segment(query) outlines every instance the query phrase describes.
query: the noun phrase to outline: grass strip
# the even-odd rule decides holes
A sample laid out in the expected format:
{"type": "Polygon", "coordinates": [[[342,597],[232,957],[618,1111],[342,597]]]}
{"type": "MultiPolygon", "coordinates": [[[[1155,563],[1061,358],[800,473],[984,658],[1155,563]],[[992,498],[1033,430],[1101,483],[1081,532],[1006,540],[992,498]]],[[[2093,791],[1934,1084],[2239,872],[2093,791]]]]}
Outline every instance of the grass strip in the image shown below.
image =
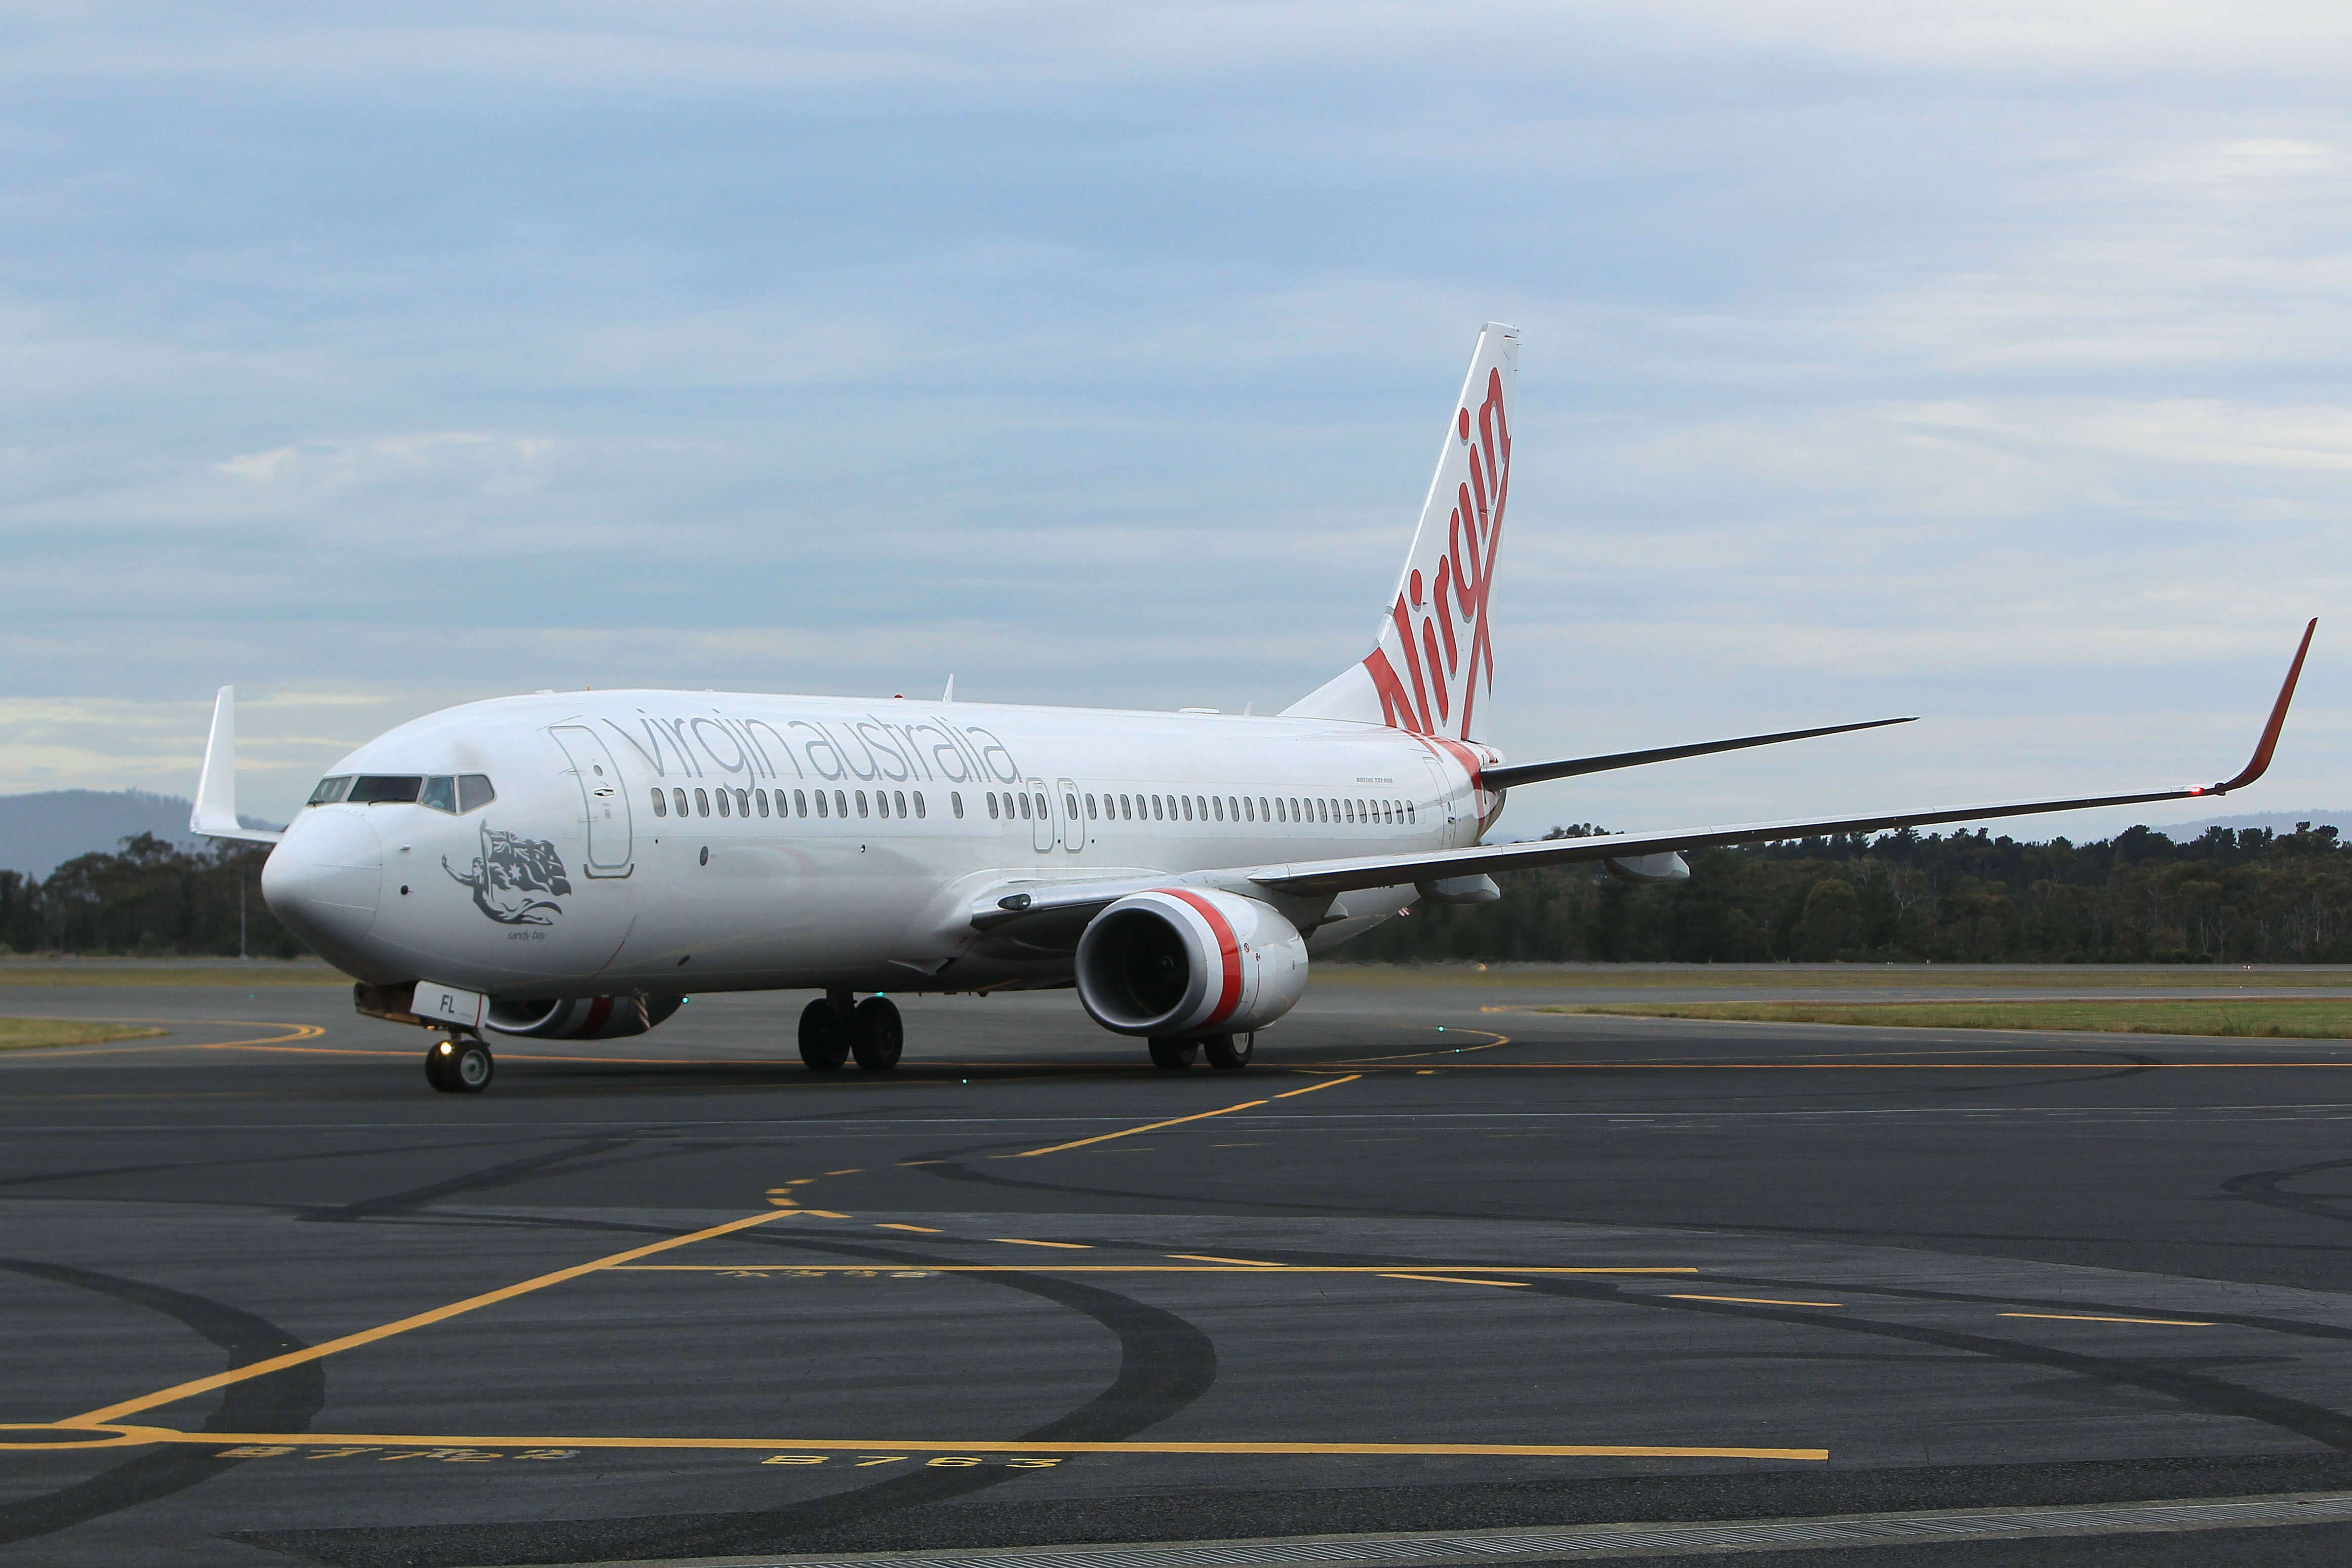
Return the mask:
{"type": "Polygon", "coordinates": [[[0,1051],[53,1048],[164,1036],[168,1032],[163,1029],[76,1020],[0,1017],[0,1051]]]}
{"type": "Polygon", "coordinates": [[[1861,1003],[1763,1002],[1628,1003],[1552,1006],[1531,1009],[1543,1012],[1882,1027],[2109,1032],[2198,1036],[2339,1040],[2352,1038],[2352,998],[2052,1000],[1861,1003]]]}

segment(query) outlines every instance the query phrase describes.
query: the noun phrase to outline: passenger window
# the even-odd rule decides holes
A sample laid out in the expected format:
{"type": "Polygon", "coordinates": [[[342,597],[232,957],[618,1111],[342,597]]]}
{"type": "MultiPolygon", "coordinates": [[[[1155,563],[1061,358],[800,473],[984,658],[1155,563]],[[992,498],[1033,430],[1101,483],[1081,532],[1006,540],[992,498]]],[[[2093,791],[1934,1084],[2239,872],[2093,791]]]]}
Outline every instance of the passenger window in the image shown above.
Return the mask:
{"type": "Polygon", "coordinates": [[[1241,801],[1245,821],[1254,822],[1257,820],[1255,812],[1252,799],[1244,796],[1241,801]]]}
{"type": "Polygon", "coordinates": [[[341,802],[348,795],[352,780],[351,776],[324,777],[314,789],[307,803],[314,806],[341,802]]]}
{"type": "Polygon", "coordinates": [[[849,813],[847,799],[844,791],[835,789],[832,796],[836,818],[846,820],[849,813]]]}
{"type": "Polygon", "coordinates": [[[1120,816],[1122,820],[1132,820],[1133,814],[1130,796],[1123,793],[1118,798],[1120,816]]]}
{"type": "MultiPolygon", "coordinates": [[[[793,795],[794,815],[805,819],[809,813],[806,797],[803,791],[795,789],[793,795]]],[[[820,800],[822,796],[820,791],[820,800]]]]}
{"type": "Polygon", "coordinates": [[[450,776],[435,776],[425,779],[416,802],[425,807],[456,815],[456,779],[450,776]]]}
{"type": "Polygon", "coordinates": [[[673,790],[676,815],[682,819],[688,815],[688,808],[687,794],[683,788],[677,788],[673,790]]]}
{"type": "Polygon", "coordinates": [[[1085,797],[1086,814],[1088,821],[1097,820],[1097,797],[1091,792],[1086,792],[1085,797]]]}
{"type": "Polygon", "coordinates": [[[719,816],[725,818],[730,815],[730,792],[728,789],[721,787],[716,790],[717,803],[719,816]]]}
{"type": "Polygon", "coordinates": [[[875,807],[877,815],[885,820],[889,819],[892,814],[889,794],[887,790],[877,789],[875,793],[875,807]]]}
{"type": "Polygon", "coordinates": [[[1417,818],[1413,802],[1407,801],[1406,806],[1406,818],[1408,825],[1417,825],[1417,818]]]}
{"type": "Polygon", "coordinates": [[[1205,797],[1194,797],[1193,801],[1198,807],[1198,820],[1205,821],[1210,820],[1209,801],[1205,797]]]}
{"type": "Polygon", "coordinates": [[[654,787],[650,792],[653,810],[656,817],[667,818],[668,811],[665,791],[659,787],[654,787]]]}
{"type": "Polygon", "coordinates": [[[770,805],[768,792],[763,789],[756,789],[753,792],[753,797],[760,816],[764,819],[770,816],[770,805]]]}
{"type": "Polygon", "coordinates": [[[694,792],[698,817],[708,818],[710,814],[710,810],[707,791],[700,788],[697,788],[694,792]]]}
{"type": "Polygon", "coordinates": [[[1315,801],[1318,808],[1317,817],[1318,823],[1328,823],[1331,820],[1331,802],[1327,800],[1315,801]]]}
{"type": "Polygon", "coordinates": [[[467,813],[491,803],[497,797],[488,777],[478,774],[459,776],[457,779],[457,809],[460,814],[467,813]]]}
{"type": "Polygon", "coordinates": [[[1226,800],[1227,808],[1227,815],[1229,820],[1237,821],[1242,820],[1241,802],[1229,796],[1226,800]]]}
{"type": "Polygon", "coordinates": [[[741,789],[735,789],[733,792],[737,809],[737,814],[741,817],[749,818],[751,814],[749,792],[741,789]]]}
{"type": "Polygon", "coordinates": [[[996,820],[1000,818],[999,800],[995,792],[991,791],[987,793],[990,819],[996,820]]]}
{"type": "Polygon", "coordinates": [[[868,815],[867,798],[864,791],[860,790],[854,793],[858,815],[862,820],[868,815]]]}
{"type": "Polygon", "coordinates": [[[1211,801],[1213,811],[1214,820],[1221,821],[1224,820],[1224,812],[1221,798],[1213,798],[1211,801]]]}
{"type": "Polygon", "coordinates": [[[904,819],[908,812],[907,798],[904,791],[892,791],[895,811],[899,818],[904,819]]]}
{"type": "Polygon", "coordinates": [[[953,817],[957,820],[961,820],[964,815],[964,807],[960,791],[951,791],[950,800],[953,817]]]}
{"type": "Polygon", "coordinates": [[[915,817],[919,820],[924,820],[927,816],[926,803],[922,792],[917,789],[913,795],[915,817]]]}
{"type": "Polygon", "coordinates": [[[815,792],[816,815],[820,819],[825,819],[829,816],[827,795],[821,789],[815,792]]]}

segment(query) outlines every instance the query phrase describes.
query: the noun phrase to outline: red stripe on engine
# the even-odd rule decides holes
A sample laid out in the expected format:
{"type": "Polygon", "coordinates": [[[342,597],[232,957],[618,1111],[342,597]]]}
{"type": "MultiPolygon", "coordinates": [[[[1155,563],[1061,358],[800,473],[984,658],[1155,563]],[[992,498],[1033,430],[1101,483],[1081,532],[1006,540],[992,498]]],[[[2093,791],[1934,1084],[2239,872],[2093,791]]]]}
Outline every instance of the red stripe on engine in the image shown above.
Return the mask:
{"type": "Polygon", "coordinates": [[[1239,1003],[1241,990],[1241,970],[1237,941],[1230,923],[1210,900],[1187,890],[1170,888],[1161,891],[1189,904],[1208,922],[1220,945],[1223,972],[1220,1001],[1205,1022],[1213,1025],[1229,1016],[1239,1003]]]}

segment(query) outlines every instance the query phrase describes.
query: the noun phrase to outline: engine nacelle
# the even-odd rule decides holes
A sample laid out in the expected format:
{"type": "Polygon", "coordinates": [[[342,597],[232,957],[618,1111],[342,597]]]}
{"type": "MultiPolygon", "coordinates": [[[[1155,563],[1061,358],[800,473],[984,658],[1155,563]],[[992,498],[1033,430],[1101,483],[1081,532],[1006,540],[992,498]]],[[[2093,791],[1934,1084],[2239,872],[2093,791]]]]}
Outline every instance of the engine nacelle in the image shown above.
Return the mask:
{"type": "Polygon", "coordinates": [[[493,999],[488,1005],[484,1021],[488,1028],[504,1034],[541,1039],[588,1040],[618,1039],[643,1033],[674,1015],[683,1002],[682,996],[625,995],[559,999],[493,999]]]}
{"type": "Polygon", "coordinates": [[[1207,890],[1165,889],[1128,896],[1108,906],[1088,925],[1077,946],[1076,985],[1088,1015],[1108,1030],[1132,1036],[1171,1037],[1253,1031],[1286,1014],[1303,992],[1308,971],[1307,945],[1297,928],[1268,904],[1241,895],[1207,890]]]}

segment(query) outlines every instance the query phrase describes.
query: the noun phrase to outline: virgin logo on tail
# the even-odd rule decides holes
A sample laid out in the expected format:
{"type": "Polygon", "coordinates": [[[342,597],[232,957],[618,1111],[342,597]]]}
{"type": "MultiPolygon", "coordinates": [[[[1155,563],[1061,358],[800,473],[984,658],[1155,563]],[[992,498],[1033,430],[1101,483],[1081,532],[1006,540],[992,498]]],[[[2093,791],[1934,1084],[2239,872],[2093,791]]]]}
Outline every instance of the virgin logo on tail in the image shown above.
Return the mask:
{"type": "MultiPolygon", "coordinates": [[[[1490,368],[1476,414],[1466,405],[1458,410],[1449,474],[1457,474],[1444,549],[1425,576],[1431,538],[1417,540],[1415,555],[1378,644],[1362,663],[1380,697],[1384,723],[1418,733],[1468,738],[1475,700],[1481,689],[1492,691],[1493,664],[1486,610],[1508,485],[1511,444],[1505,404],[1505,381],[1500,368],[1490,368]]],[[[1434,516],[1423,519],[1426,536],[1434,516]]]]}

